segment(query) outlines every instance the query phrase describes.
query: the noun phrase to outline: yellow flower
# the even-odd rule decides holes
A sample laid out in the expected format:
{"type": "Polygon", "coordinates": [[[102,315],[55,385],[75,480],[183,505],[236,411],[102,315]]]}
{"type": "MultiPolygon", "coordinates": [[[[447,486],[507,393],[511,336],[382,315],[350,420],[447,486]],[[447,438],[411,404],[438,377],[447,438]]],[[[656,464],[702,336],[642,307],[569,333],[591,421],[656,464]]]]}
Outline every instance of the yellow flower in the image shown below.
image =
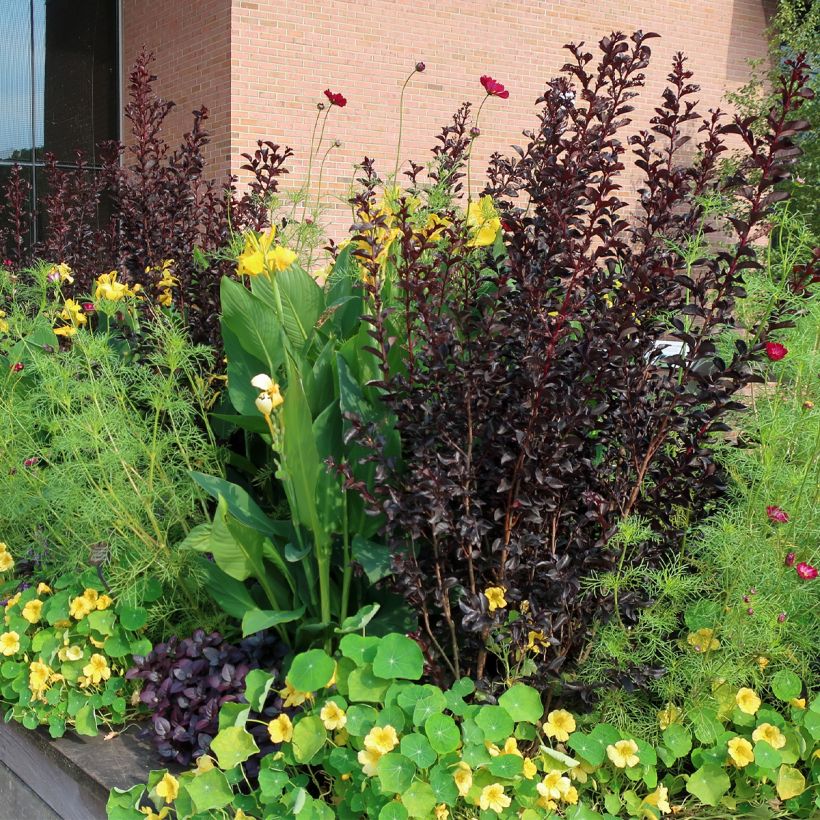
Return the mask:
{"type": "Polygon", "coordinates": [[[326,729],[331,730],[341,729],[347,724],[347,717],[344,710],[338,704],[333,701],[328,701],[322,708],[320,712],[320,717],[326,729]]]}
{"type": "Polygon", "coordinates": [[[235,814],[233,820],[254,820],[253,816],[247,814],[241,809],[237,809],[235,814]]]}
{"type": "Polygon", "coordinates": [[[346,746],[349,740],[349,735],[348,731],[344,727],[334,734],[333,739],[334,743],[338,746],[346,746]]]}
{"type": "Polygon", "coordinates": [[[528,633],[527,650],[537,652],[541,651],[542,648],[547,645],[548,641],[546,635],[541,631],[536,631],[530,630],[528,633]]]}
{"type": "Polygon", "coordinates": [[[574,805],[578,803],[579,797],[578,791],[575,786],[571,786],[567,790],[563,796],[563,801],[570,805],[574,805]]]}
{"type": "Polygon", "coordinates": [[[720,647],[720,643],[714,636],[714,630],[710,628],[702,628],[688,635],[687,639],[687,643],[699,652],[707,652],[716,650],[720,647]]]}
{"type": "Polygon", "coordinates": [[[75,327],[85,326],[88,320],[82,307],[79,303],[72,299],[67,299],[60,314],[60,318],[75,327]]]}
{"type": "Polygon", "coordinates": [[[194,769],[195,774],[202,774],[213,769],[215,767],[213,758],[206,754],[204,754],[197,758],[195,770],[194,769]]]}
{"type": "Polygon", "coordinates": [[[5,607],[6,613],[10,609],[17,604],[21,597],[22,592],[19,592],[7,600],[5,607]]]}
{"type": "Polygon", "coordinates": [[[5,656],[11,656],[17,653],[20,649],[19,634],[15,631],[11,631],[0,634],[0,653],[5,656]]]}
{"type": "Polygon", "coordinates": [[[78,646],[67,646],[61,648],[58,652],[58,656],[61,661],[76,661],[81,659],[84,653],[82,648],[78,646]]]}
{"type": "Polygon", "coordinates": [[[157,814],[151,807],[144,807],[139,809],[140,812],[146,815],[146,820],[166,820],[170,811],[168,806],[164,806],[157,814]]]}
{"type": "Polygon", "coordinates": [[[488,587],[484,592],[489,604],[489,611],[493,612],[498,609],[502,609],[507,606],[507,602],[505,598],[505,590],[501,587],[488,587]]]}
{"type": "Polygon", "coordinates": [[[376,726],[371,729],[364,739],[364,745],[367,750],[378,752],[380,755],[390,753],[398,744],[398,737],[395,728],[388,724],[382,727],[376,726]]]}
{"type": "Polygon", "coordinates": [[[40,619],[43,602],[37,599],[33,599],[26,603],[22,610],[22,617],[30,623],[33,624],[37,623],[40,619]]]}
{"type": "Polygon", "coordinates": [[[529,758],[525,758],[523,765],[523,774],[526,779],[532,779],[537,774],[538,770],[536,764],[529,758]]]}
{"type": "Polygon", "coordinates": [[[460,761],[457,766],[456,770],[453,775],[453,778],[458,790],[460,796],[465,797],[471,789],[473,781],[472,772],[469,765],[465,761],[460,761]]]}
{"type": "Polygon", "coordinates": [[[523,758],[522,752],[518,748],[517,744],[517,740],[513,737],[509,737],[505,742],[503,749],[503,754],[513,754],[523,758]]]}
{"type": "Polygon", "coordinates": [[[44,594],[52,594],[52,589],[46,584],[42,582],[37,585],[36,592],[41,595],[44,594]]]}
{"type": "Polygon", "coordinates": [[[69,610],[71,616],[77,620],[81,620],[96,609],[96,601],[92,602],[85,595],[76,597],[70,601],[69,610]]]}
{"type": "Polygon", "coordinates": [[[752,745],[746,738],[736,737],[728,740],[728,753],[737,768],[742,768],[754,761],[754,755],[752,745]]]}
{"type": "Polygon", "coordinates": [[[99,595],[96,589],[90,588],[86,588],[83,593],[83,597],[84,597],[91,603],[96,605],[99,595]]]}
{"type": "Polygon", "coordinates": [[[69,284],[74,284],[74,279],[72,275],[72,270],[68,264],[62,261],[60,264],[52,266],[47,275],[50,281],[55,281],[66,282],[69,284]]]}
{"type": "Polygon", "coordinates": [[[565,742],[569,739],[569,735],[576,730],[576,723],[572,714],[565,710],[561,709],[551,711],[543,725],[544,733],[549,737],[553,737],[560,742],[565,742]]]}
{"type": "Polygon", "coordinates": [[[312,700],[312,693],[300,691],[296,689],[286,680],[284,689],[279,690],[279,694],[283,699],[285,708],[288,708],[301,705],[307,700],[312,700]]]}
{"type": "Polygon", "coordinates": [[[482,810],[487,811],[492,811],[498,814],[502,814],[503,810],[511,805],[511,798],[505,794],[503,786],[498,783],[493,783],[483,788],[479,797],[479,805],[482,810]]]}
{"type": "Polygon", "coordinates": [[[96,280],[94,295],[94,299],[104,299],[110,301],[119,301],[128,296],[135,296],[142,288],[138,283],[131,287],[126,284],[117,281],[118,271],[113,270],[106,274],[101,274],[96,280]]]}
{"type": "Polygon", "coordinates": [[[163,289],[157,298],[157,302],[164,307],[171,307],[173,303],[173,295],[171,289],[163,289]]]}
{"type": "Polygon", "coordinates": [[[108,608],[113,604],[113,600],[107,594],[103,594],[98,597],[96,601],[96,609],[99,611],[104,610],[108,608]]]}
{"type": "Polygon", "coordinates": [[[765,741],[771,745],[774,749],[780,749],[784,747],[786,743],[786,738],[776,726],[768,723],[762,723],[753,731],[752,738],[755,741],[765,741]]]}
{"type": "Polygon", "coordinates": [[[36,698],[40,697],[42,693],[47,687],[52,674],[50,667],[43,663],[38,661],[33,661],[29,666],[30,671],[29,680],[29,687],[36,698]]]}
{"type": "Polygon", "coordinates": [[[671,812],[671,808],[668,799],[668,788],[660,784],[655,790],[644,798],[643,802],[648,805],[658,808],[661,814],[666,814],[671,812]]]}
{"type": "Polygon", "coordinates": [[[293,734],[293,725],[288,715],[283,713],[268,723],[268,729],[272,742],[277,744],[291,741],[293,734]]]}
{"type": "Polygon", "coordinates": [[[637,744],[631,740],[621,740],[606,747],[607,755],[612,763],[619,768],[626,768],[638,765],[639,761],[637,744]]]}
{"type": "Polygon", "coordinates": [[[9,552],[3,551],[0,555],[0,572],[6,572],[14,568],[14,562],[13,558],[9,552]]]}
{"type": "Polygon", "coordinates": [[[284,399],[281,394],[279,385],[273,381],[271,377],[266,374],[258,374],[251,381],[252,386],[261,391],[255,402],[257,408],[264,416],[270,416],[272,412],[278,408],[284,403],[284,399]]]}
{"type": "Polygon", "coordinates": [[[657,715],[660,728],[664,730],[674,723],[676,723],[682,715],[682,711],[671,702],[667,704],[665,709],[659,711],[657,715]]]}
{"type": "Polygon", "coordinates": [[[569,777],[563,776],[560,771],[555,770],[548,773],[536,786],[539,795],[548,800],[560,800],[569,790],[572,786],[569,777]]]}
{"type": "Polygon", "coordinates": [[[791,706],[802,710],[806,708],[806,698],[792,698],[789,702],[791,706]]]}
{"type": "Polygon", "coordinates": [[[10,327],[5,317],[7,316],[6,312],[0,309],[0,333],[8,333],[10,327]]]}
{"type": "Polygon", "coordinates": [[[757,659],[757,663],[761,671],[765,670],[765,669],[769,664],[769,659],[763,656],[759,656],[757,659]]]}
{"type": "Polygon", "coordinates": [[[256,276],[262,274],[270,266],[271,248],[276,232],[275,227],[271,227],[268,231],[258,235],[251,232],[246,234],[244,248],[237,261],[237,274],[242,275],[256,276]]]}
{"type": "Polygon", "coordinates": [[[357,755],[357,761],[361,764],[363,773],[367,776],[372,777],[377,774],[377,764],[382,755],[378,751],[367,749],[361,749],[357,755]]]}
{"type": "Polygon", "coordinates": [[[91,656],[87,665],[83,667],[83,674],[91,684],[98,685],[103,681],[109,679],[111,675],[111,671],[108,665],[107,660],[103,655],[96,653],[91,656]]]}
{"type": "Polygon", "coordinates": [[[156,794],[168,803],[172,803],[177,797],[179,793],[179,782],[174,776],[166,772],[155,788],[156,794]]]}
{"type": "Polygon", "coordinates": [[[761,704],[761,700],[752,689],[744,687],[737,692],[735,700],[739,709],[746,714],[753,715],[757,712],[761,704]]]}
{"type": "Polygon", "coordinates": [[[68,338],[76,334],[77,331],[75,327],[71,325],[66,325],[62,326],[53,328],[53,332],[55,335],[68,338]]]}
{"type": "Polygon", "coordinates": [[[472,247],[481,247],[493,244],[502,226],[491,196],[487,195],[471,202],[468,208],[466,223],[471,235],[468,245],[472,247]]]}
{"type": "Polygon", "coordinates": [[[446,804],[442,803],[435,807],[435,820],[448,820],[449,816],[449,812],[448,808],[446,804]]]}
{"type": "Polygon", "coordinates": [[[281,245],[276,245],[271,254],[271,262],[274,269],[279,272],[283,271],[290,267],[297,258],[297,254],[291,250],[281,245]]]}

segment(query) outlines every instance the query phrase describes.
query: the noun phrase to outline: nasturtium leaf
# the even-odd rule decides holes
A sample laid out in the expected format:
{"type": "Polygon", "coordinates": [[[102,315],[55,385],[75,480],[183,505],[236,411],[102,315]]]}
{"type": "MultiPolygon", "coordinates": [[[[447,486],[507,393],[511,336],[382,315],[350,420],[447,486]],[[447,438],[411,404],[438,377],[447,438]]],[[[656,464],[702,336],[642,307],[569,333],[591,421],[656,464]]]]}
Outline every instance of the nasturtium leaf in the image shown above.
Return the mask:
{"type": "Polygon", "coordinates": [[[702,744],[711,745],[715,743],[718,737],[724,730],[723,724],[717,719],[716,712],[712,709],[705,707],[695,707],[688,713],[694,727],[694,732],[696,737],[702,744]]]}
{"type": "Polygon", "coordinates": [[[546,746],[541,746],[541,752],[543,756],[550,759],[555,762],[561,767],[568,769],[573,769],[580,765],[579,761],[557,750],[546,746]]]}
{"type": "Polygon", "coordinates": [[[600,740],[593,736],[584,734],[580,732],[573,732],[567,742],[567,746],[574,751],[581,757],[593,766],[598,766],[603,763],[605,755],[605,746],[600,740]]]}
{"type": "Polygon", "coordinates": [[[372,663],[377,648],[380,642],[379,638],[372,636],[363,636],[356,634],[347,634],[341,640],[339,646],[342,655],[352,660],[359,665],[363,665],[367,663],[372,663]]]}
{"type": "Polygon", "coordinates": [[[194,807],[198,813],[204,813],[210,811],[221,809],[233,800],[233,792],[223,772],[217,768],[213,768],[198,775],[185,783],[185,788],[193,803],[194,807]]]}
{"type": "Polygon", "coordinates": [[[489,772],[495,777],[510,779],[520,775],[523,769],[523,759],[519,755],[511,754],[503,754],[493,758],[488,767],[489,772]]]}
{"type": "Polygon", "coordinates": [[[512,719],[516,722],[522,721],[532,723],[538,722],[543,717],[543,707],[540,694],[535,688],[519,683],[512,686],[499,697],[499,705],[506,710],[512,719]]]}
{"type": "Polygon", "coordinates": [[[789,701],[800,696],[802,689],[802,683],[800,678],[793,672],[789,670],[780,670],[771,678],[771,687],[772,691],[777,698],[783,701],[789,701]]]}
{"type": "Polygon", "coordinates": [[[449,805],[454,805],[458,798],[458,790],[453,779],[453,770],[448,766],[440,763],[431,768],[429,774],[429,782],[434,792],[435,798],[437,803],[446,803],[449,805]]]}
{"type": "Polygon", "coordinates": [[[334,747],[326,759],[326,765],[328,770],[336,775],[348,774],[360,768],[355,751],[348,747],[334,747]]]}
{"type": "Polygon", "coordinates": [[[259,784],[262,797],[265,802],[271,802],[279,798],[282,794],[289,781],[287,774],[283,771],[271,768],[268,766],[263,765],[260,769],[258,777],[259,784]]]}
{"type": "Polygon", "coordinates": [[[117,609],[117,613],[122,627],[131,631],[135,631],[142,628],[147,623],[148,617],[148,612],[144,607],[138,606],[130,606],[120,605],[117,609]]]}
{"type": "Polygon", "coordinates": [[[377,773],[384,792],[402,794],[410,785],[416,770],[415,764],[401,753],[391,752],[381,756],[377,764],[377,773]]]}
{"type": "Polygon", "coordinates": [[[323,688],[329,683],[335,670],[335,662],[323,649],[313,649],[296,655],[287,674],[287,680],[295,689],[305,692],[312,692],[323,688]]]}
{"type": "Polygon", "coordinates": [[[385,726],[390,725],[399,733],[403,732],[405,727],[406,719],[405,713],[396,704],[384,707],[379,714],[376,723],[377,726],[385,726]]]}
{"type": "Polygon", "coordinates": [[[389,679],[401,678],[415,680],[421,678],[424,666],[424,659],[423,654],[417,642],[398,633],[390,633],[380,640],[373,662],[373,670],[376,675],[382,678],[389,679]]]}
{"type": "Polygon", "coordinates": [[[74,716],[75,726],[75,730],[79,735],[90,736],[97,736],[97,721],[95,712],[90,704],[86,704],[79,709],[74,716]]]}
{"type": "Polygon", "coordinates": [[[348,687],[348,697],[351,702],[360,701],[376,703],[382,702],[385,693],[390,685],[389,681],[375,675],[371,666],[367,664],[350,672],[347,683],[348,687]]]}
{"type": "Polygon", "coordinates": [[[378,820],[407,820],[408,816],[407,810],[403,804],[394,800],[389,802],[382,807],[378,816],[378,820]]]}
{"type": "Polygon", "coordinates": [[[338,634],[345,634],[359,631],[364,629],[376,615],[381,605],[377,603],[373,603],[365,606],[360,609],[354,614],[346,618],[335,631],[338,634]]]}
{"type": "Polygon", "coordinates": [[[249,672],[245,679],[245,699],[255,711],[260,712],[262,711],[269,692],[274,680],[273,676],[261,669],[254,669],[249,672]]]}
{"type": "Polygon", "coordinates": [[[225,729],[234,726],[242,727],[245,726],[250,712],[250,705],[245,703],[227,702],[222,705],[219,710],[218,721],[218,726],[219,730],[225,729]]]}
{"type": "Polygon", "coordinates": [[[346,712],[347,722],[345,727],[349,734],[355,737],[361,737],[367,734],[375,724],[378,714],[374,708],[366,705],[354,704],[349,707],[346,712]]]}
{"type": "Polygon", "coordinates": [[[321,719],[314,715],[303,718],[296,723],[293,730],[292,744],[295,760],[300,763],[309,763],[326,742],[327,734],[321,719]]]}
{"type": "Polygon", "coordinates": [[[419,769],[425,769],[433,765],[437,761],[437,756],[426,736],[420,733],[410,733],[401,738],[400,747],[401,753],[411,760],[419,769]]]}
{"type": "Polygon", "coordinates": [[[216,754],[220,767],[226,770],[244,762],[254,754],[260,751],[252,735],[243,726],[233,726],[222,730],[213,738],[210,749],[216,754]]]}
{"type": "Polygon", "coordinates": [[[773,769],[781,765],[782,759],[780,753],[775,749],[765,740],[760,740],[755,743],[754,748],[754,756],[756,765],[766,769],[773,769]]]}
{"type": "Polygon", "coordinates": [[[475,718],[475,722],[483,731],[486,740],[495,743],[502,742],[513,733],[514,723],[508,712],[500,706],[490,705],[482,705],[475,718]]]}
{"type": "Polygon", "coordinates": [[[689,730],[677,723],[673,723],[666,728],[662,734],[664,743],[668,750],[672,752],[676,758],[682,758],[690,753],[692,746],[692,739],[689,730]]]}
{"type": "Polygon", "coordinates": [[[473,680],[469,678],[461,678],[454,682],[450,690],[455,693],[460,697],[464,698],[471,694],[475,691],[475,684],[473,680]]]}
{"type": "Polygon", "coordinates": [[[459,747],[461,740],[461,734],[453,718],[443,714],[434,714],[427,719],[424,725],[425,732],[432,748],[440,754],[447,754],[454,751],[459,747]]]}
{"type": "Polygon", "coordinates": [[[581,804],[569,806],[566,812],[566,816],[567,820],[599,820],[602,816],[597,812],[581,804]]]}
{"type": "Polygon", "coordinates": [[[402,796],[402,802],[407,809],[409,816],[417,818],[432,818],[435,805],[435,795],[430,785],[420,780],[415,780],[409,787],[402,796]]]}
{"type": "Polygon", "coordinates": [[[446,708],[447,704],[444,694],[439,689],[417,701],[413,710],[413,723],[417,726],[423,726],[429,717],[435,714],[440,714],[446,708]]]}
{"type": "Polygon", "coordinates": [[[803,723],[804,727],[815,741],[820,740],[820,713],[810,710],[804,714],[803,723]]]}
{"type": "Polygon", "coordinates": [[[702,766],[691,775],[686,784],[687,791],[699,799],[704,805],[716,806],[721,797],[727,792],[731,785],[729,777],[721,766],[709,763],[702,766]]]}
{"type": "Polygon", "coordinates": [[[777,793],[781,800],[787,800],[798,796],[804,792],[806,788],[806,780],[803,774],[797,769],[786,765],[782,765],[779,770],[776,785],[777,793]]]}

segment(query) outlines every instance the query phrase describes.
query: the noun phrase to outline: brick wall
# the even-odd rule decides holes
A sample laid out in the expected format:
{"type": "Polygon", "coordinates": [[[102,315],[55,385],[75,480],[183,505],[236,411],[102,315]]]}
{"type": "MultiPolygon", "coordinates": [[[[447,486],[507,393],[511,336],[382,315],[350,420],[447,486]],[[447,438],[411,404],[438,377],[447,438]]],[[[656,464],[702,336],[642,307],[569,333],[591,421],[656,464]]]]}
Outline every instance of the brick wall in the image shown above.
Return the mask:
{"type": "MultiPolygon", "coordinates": [[[[209,110],[209,119],[206,126],[212,135],[212,142],[206,149],[206,157],[213,177],[228,173],[232,150],[230,138],[230,94],[231,90],[230,47],[231,0],[122,0],[123,15],[122,60],[126,84],[128,73],[141,47],[145,46],[157,56],[152,71],[158,78],[155,88],[160,95],[175,102],[176,106],[167,119],[165,133],[172,147],[178,145],[183,134],[191,128],[193,121],[191,112],[205,104],[209,110]]],[[[123,122],[124,142],[129,143],[128,122],[123,122]]],[[[127,100],[127,87],[124,86],[123,99],[127,100]]]]}
{"type": "MultiPolygon", "coordinates": [[[[240,152],[251,150],[257,137],[291,145],[296,151],[287,184],[295,188],[303,177],[318,103],[326,86],[346,94],[348,107],[331,111],[325,139],[341,139],[343,146],[330,152],[322,185],[330,198],[342,198],[351,180],[353,164],[365,155],[374,157],[381,172],[391,173],[395,160],[400,86],[418,59],[426,62],[427,70],[412,79],[405,96],[405,124],[402,157],[426,163],[436,132],[463,100],[481,101],[483,94],[477,77],[488,72],[511,90],[508,101],[493,99],[485,105],[473,168],[482,171],[488,154],[522,140],[520,132],[534,124],[534,103],[546,79],[556,74],[565,60],[562,43],[584,39],[589,46],[613,30],[656,30],[663,39],[650,41],[654,60],[634,119],[643,126],[658,100],[673,52],[684,50],[702,88],[703,108],[719,104],[726,90],[740,85],[748,78],[747,59],[765,56],[765,18],[762,0],[602,0],[598,2],[518,0],[477,3],[472,0],[238,0],[230,0],[230,21],[224,19],[229,0],[174,3],[125,1],[126,56],[140,38],[159,50],[161,87],[190,110],[199,100],[213,108],[219,158],[225,160],[225,131],[229,129],[229,151],[232,170],[238,172],[240,152]],[[228,26],[230,30],[230,83],[224,73],[228,26]],[[225,115],[224,96],[229,83],[230,116],[225,115]]],[[[349,220],[343,204],[337,203],[327,217],[336,235],[349,220]]]]}

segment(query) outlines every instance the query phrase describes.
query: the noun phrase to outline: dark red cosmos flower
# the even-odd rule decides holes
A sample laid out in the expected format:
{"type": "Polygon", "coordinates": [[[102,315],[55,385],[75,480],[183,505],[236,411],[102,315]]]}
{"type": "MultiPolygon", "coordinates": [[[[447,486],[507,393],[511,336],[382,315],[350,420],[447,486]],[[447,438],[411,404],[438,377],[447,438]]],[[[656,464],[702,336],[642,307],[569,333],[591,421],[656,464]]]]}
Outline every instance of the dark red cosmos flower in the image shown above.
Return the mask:
{"type": "Polygon", "coordinates": [[[765,347],[767,357],[772,361],[780,361],[787,355],[788,350],[783,344],[768,342],[765,347]]]}
{"type": "Polygon", "coordinates": [[[40,460],[38,457],[32,457],[25,459],[23,463],[25,467],[32,467],[38,464],[40,460]]]}
{"type": "Polygon", "coordinates": [[[766,507],[766,512],[768,517],[772,522],[779,523],[787,523],[789,520],[789,515],[783,510],[777,506],[772,505],[766,507]]]}
{"type": "Polygon", "coordinates": [[[796,558],[796,554],[793,552],[789,552],[784,559],[784,563],[786,567],[791,567],[794,565],[796,558]]]}
{"type": "Polygon", "coordinates": [[[22,371],[25,366],[22,362],[18,362],[11,365],[11,370],[16,373],[22,371]]]}
{"type": "Polygon", "coordinates": [[[813,566],[804,562],[799,562],[796,567],[797,576],[803,580],[812,580],[818,577],[818,570],[813,566]]]}
{"type": "Polygon", "coordinates": [[[495,80],[491,77],[487,75],[480,76],[480,82],[489,96],[494,96],[503,99],[507,99],[509,96],[509,91],[505,89],[504,85],[495,80]]]}
{"type": "Polygon", "coordinates": [[[347,100],[341,93],[337,92],[332,92],[328,89],[324,90],[324,94],[331,104],[339,107],[343,107],[347,104],[347,100]]]}
{"type": "Polygon", "coordinates": [[[93,302],[83,302],[82,305],[84,311],[88,312],[92,312],[95,310],[95,306],[93,302]]]}

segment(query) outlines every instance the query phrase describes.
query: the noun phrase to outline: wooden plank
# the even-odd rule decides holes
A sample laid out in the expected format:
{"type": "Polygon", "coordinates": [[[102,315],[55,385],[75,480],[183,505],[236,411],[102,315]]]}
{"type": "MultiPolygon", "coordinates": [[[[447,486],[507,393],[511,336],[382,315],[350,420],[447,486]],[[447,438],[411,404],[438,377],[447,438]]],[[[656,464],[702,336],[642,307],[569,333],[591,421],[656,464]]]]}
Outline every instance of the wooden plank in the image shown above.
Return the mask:
{"type": "Polygon", "coordinates": [[[60,820],[59,816],[51,809],[18,778],[16,774],[0,762],[0,820],[60,820]]]}

